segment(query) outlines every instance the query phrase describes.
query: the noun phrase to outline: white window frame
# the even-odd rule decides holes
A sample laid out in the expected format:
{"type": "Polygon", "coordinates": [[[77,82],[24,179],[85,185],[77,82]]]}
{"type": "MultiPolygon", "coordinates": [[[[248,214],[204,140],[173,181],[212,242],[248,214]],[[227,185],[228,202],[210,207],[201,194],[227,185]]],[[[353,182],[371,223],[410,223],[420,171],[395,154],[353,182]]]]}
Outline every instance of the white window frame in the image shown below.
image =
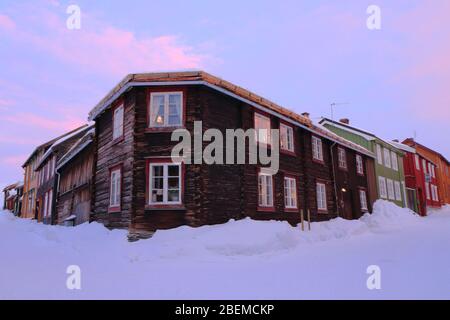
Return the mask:
{"type": "Polygon", "coordinates": [[[385,167],[390,168],[391,168],[391,157],[390,150],[384,147],[383,150],[384,155],[384,159],[385,167]]]}
{"type": "Polygon", "coordinates": [[[148,205],[177,205],[182,204],[182,187],[183,189],[182,180],[182,168],[181,164],[177,163],[169,162],[156,162],[152,163],[149,163],[149,179],[148,184],[149,188],[148,205]],[[153,167],[163,167],[163,201],[161,202],[156,201],[156,202],[152,201],[152,192],[153,190],[152,183],[154,176],[153,171],[153,167]],[[168,170],[169,166],[178,166],[178,201],[169,201],[168,198],[169,192],[169,188],[168,184],[169,178],[176,178],[173,176],[168,176],[168,170]]]}
{"type": "Polygon", "coordinates": [[[124,132],[124,105],[120,104],[118,107],[114,108],[113,113],[113,140],[117,139],[122,137],[124,132]],[[119,116],[118,114],[121,110],[121,114],[119,116]]]}
{"type": "Polygon", "coordinates": [[[285,151],[294,152],[294,132],[293,127],[287,125],[281,122],[280,127],[280,148],[285,151]],[[283,137],[285,137],[285,141],[283,141],[283,137]]]}
{"type": "Polygon", "coordinates": [[[149,116],[150,118],[148,122],[150,128],[160,128],[181,127],[183,124],[184,118],[184,108],[183,91],[174,91],[172,92],[151,92],[150,95],[149,116]],[[180,108],[179,112],[180,122],[177,124],[169,124],[169,95],[180,95],[180,108]],[[158,124],[153,121],[155,115],[155,111],[153,107],[154,96],[164,96],[164,124],[158,124]]]}
{"type": "Polygon", "coordinates": [[[380,198],[385,199],[389,198],[388,197],[387,190],[386,178],[382,177],[378,177],[379,188],[380,198]]]}
{"type": "Polygon", "coordinates": [[[365,190],[363,189],[359,189],[360,205],[362,211],[368,211],[367,195],[365,190]]]}
{"type": "Polygon", "coordinates": [[[327,199],[326,188],[326,184],[321,182],[317,182],[316,185],[316,191],[317,205],[318,211],[322,211],[323,212],[327,211],[327,199]]]}
{"type": "Polygon", "coordinates": [[[431,200],[430,189],[430,183],[426,182],[425,181],[426,196],[427,200],[431,200]]]}
{"type": "Polygon", "coordinates": [[[343,169],[347,169],[347,163],[346,152],[344,148],[338,147],[338,164],[339,168],[343,169]]]}
{"type": "Polygon", "coordinates": [[[389,200],[395,200],[395,196],[394,181],[391,179],[386,179],[387,187],[388,196],[389,200]]]}
{"type": "Polygon", "coordinates": [[[271,145],[271,121],[270,117],[263,115],[259,113],[255,112],[254,116],[255,138],[257,142],[263,144],[267,145],[271,145]],[[261,128],[256,125],[260,123],[256,121],[258,120],[265,122],[266,126],[261,128]]]}
{"type": "Polygon", "coordinates": [[[312,153],[313,159],[323,162],[323,152],[322,139],[319,138],[313,135],[312,138],[312,153]]]}
{"type": "Polygon", "coordinates": [[[263,169],[261,169],[258,174],[258,206],[264,208],[272,208],[274,205],[274,193],[273,174],[263,169]]]}
{"type": "Polygon", "coordinates": [[[292,177],[284,177],[284,190],[285,208],[290,209],[296,209],[298,208],[297,199],[297,192],[296,179],[292,177]]]}
{"type": "Polygon", "coordinates": [[[110,184],[109,189],[110,187],[109,200],[109,208],[118,208],[121,206],[122,176],[122,172],[121,168],[117,168],[110,171],[110,184]]]}
{"type": "Polygon", "coordinates": [[[398,159],[397,154],[393,151],[391,151],[391,160],[392,168],[393,170],[398,171],[399,169],[398,163],[398,159]]]}
{"type": "Polygon", "coordinates": [[[395,200],[400,201],[402,201],[401,188],[400,182],[398,181],[394,181],[395,200]]]}
{"type": "Polygon", "coordinates": [[[48,202],[47,206],[48,204],[47,213],[47,218],[52,216],[52,207],[53,195],[53,191],[52,189],[48,191],[48,202]]]}
{"type": "Polygon", "coordinates": [[[417,171],[421,171],[420,166],[420,159],[418,155],[416,153],[415,156],[415,163],[416,169],[417,171]]]}
{"type": "Polygon", "coordinates": [[[361,155],[356,155],[356,164],[357,174],[362,175],[364,175],[364,171],[363,158],[361,155]]]}
{"type": "Polygon", "coordinates": [[[428,173],[427,172],[427,163],[425,159],[422,159],[422,165],[424,174],[428,173]]]}
{"type": "Polygon", "coordinates": [[[379,165],[383,165],[383,161],[382,148],[380,144],[376,144],[377,157],[377,161],[379,165]]]}

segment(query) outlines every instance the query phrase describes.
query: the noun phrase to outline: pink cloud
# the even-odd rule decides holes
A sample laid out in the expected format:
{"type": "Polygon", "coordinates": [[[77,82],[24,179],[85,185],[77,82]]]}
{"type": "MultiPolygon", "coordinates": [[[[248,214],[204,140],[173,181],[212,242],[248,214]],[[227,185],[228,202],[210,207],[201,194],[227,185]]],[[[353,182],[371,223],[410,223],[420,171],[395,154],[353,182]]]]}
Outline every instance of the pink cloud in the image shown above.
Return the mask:
{"type": "Polygon", "coordinates": [[[10,31],[14,29],[15,29],[16,25],[12,19],[7,16],[3,14],[0,14],[0,29],[4,29],[10,31]]]}
{"type": "Polygon", "coordinates": [[[25,122],[28,126],[32,126],[40,128],[54,131],[69,130],[73,129],[85,123],[82,119],[75,117],[62,117],[56,120],[33,114],[34,113],[20,112],[12,115],[8,114],[1,117],[6,121],[12,123],[19,124],[23,125],[25,122]]]}
{"type": "Polygon", "coordinates": [[[191,46],[183,43],[177,35],[164,35],[153,37],[138,37],[132,32],[120,29],[91,17],[88,13],[83,14],[82,26],[80,30],[67,30],[65,21],[51,11],[43,9],[38,10],[23,29],[16,28],[15,32],[10,34],[14,40],[29,44],[30,46],[52,55],[63,62],[92,71],[121,77],[129,73],[156,70],[193,69],[203,67],[205,63],[214,59],[208,55],[199,53],[191,46]],[[45,29],[38,32],[32,27],[36,22],[37,15],[39,19],[39,26],[45,29]]]}
{"type": "Polygon", "coordinates": [[[9,156],[1,158],[0,161],[3,164],[17,167],[21,167],[25,160],[27,159],[28,155],[16,155],[12,156],[9,156]]]}

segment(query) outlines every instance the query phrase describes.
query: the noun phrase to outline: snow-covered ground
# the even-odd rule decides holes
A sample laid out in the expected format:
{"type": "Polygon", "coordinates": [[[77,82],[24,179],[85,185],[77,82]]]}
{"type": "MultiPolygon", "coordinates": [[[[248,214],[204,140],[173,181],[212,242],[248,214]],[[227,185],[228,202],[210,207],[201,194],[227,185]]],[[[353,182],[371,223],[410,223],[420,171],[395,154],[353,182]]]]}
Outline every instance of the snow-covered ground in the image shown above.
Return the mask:
{"type": "Polygon", "coordinates": [[[74,228],[48,226],[17,218],[6,212],[0,212],[0,298],[75,299],[143,298],[148,299],[336,299],[392,299],[397,298],[450,299],[450,206],[433,212],[428,218],[421,218],[388,202],[377,201],[374,215],[367,215],[357,221],[336,220],[313,224],[310,232],[294,228],[283,222],[259,222],[248,219],[215,226],[196,228],[183,227],[172,230],[157,232],[152,239],[132,243],[126,242],[126,231],[110,231],[98,224],[87,224],[74,228]],[[66,286],[68,265],[78,265],[81,270],[81,290],[69,290],[66,286]],[[381,290],[369,290],[366,285],[369,265],[378,265],[381,271],[381,290]]]}

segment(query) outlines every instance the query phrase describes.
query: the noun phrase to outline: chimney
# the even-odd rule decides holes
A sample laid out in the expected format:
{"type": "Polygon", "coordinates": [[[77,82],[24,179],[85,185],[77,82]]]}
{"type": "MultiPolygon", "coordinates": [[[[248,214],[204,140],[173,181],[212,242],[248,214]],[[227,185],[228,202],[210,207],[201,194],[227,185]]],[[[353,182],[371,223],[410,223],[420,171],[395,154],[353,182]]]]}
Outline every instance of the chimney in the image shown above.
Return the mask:
{"type": "Polygon", "coordinates": [[[399,143],[399,140],[398,139],[394,139],[393,142],[399,143]]]}
{"type": "Polygon", "coordinates": [[[302,116],[308,118],[309,119],[310,114],[307,112],[305,112],[301,114],[302,116]]]}
{"type": "Polygon", "coordinates": [[[347,124],[347,126],[350,122],[348,118],[342,118],[344,119],[341,119],[338,121],[344,124],[347,124]]]}

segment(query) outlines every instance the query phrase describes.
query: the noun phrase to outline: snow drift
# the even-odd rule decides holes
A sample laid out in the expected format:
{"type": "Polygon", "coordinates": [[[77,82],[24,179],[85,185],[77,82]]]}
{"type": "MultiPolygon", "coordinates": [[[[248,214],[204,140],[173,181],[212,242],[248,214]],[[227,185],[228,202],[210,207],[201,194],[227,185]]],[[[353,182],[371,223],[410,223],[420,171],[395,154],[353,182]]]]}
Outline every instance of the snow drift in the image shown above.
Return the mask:
{"type": "Polygon", "coordinates": [[[127,232],[123,230],[108,230],[98,223],[84,224],[74,228],[44,225],[14,217],[11,213],[0,213],[0,298],[177,298],[221,299],[226,298],[360,298],[423,297],[450,298],[450,259],[447,246],[449,242],[450,207],[435,211],[430,217],[422,218],[387,201],[376,201],[373,214],[366,214],[359,220],[350,221],[339,218],[326,222],[312,223],[310,231],[304,231],[285,222],[244,220],[230,221],[226,224],[193,228],[185,226],[170,230],[156,232],[153,238],[132,243],[127,242],[127,232]],[[366,267],[371,264],[382,265],[386,276],[396,290],[373,293],[365,288],[366,267]],[[65,287],[67,265],[79,265],[83,273],[83,291],[70,291],[65,287]],[[422,283],[417,291],[412,290],[403,279],[402,270],[408,270],[408,280],[415,271],[422,283]],[[432,267],[434,272],[423,273],[426,267],[432,267]],[[426,282],[428,276],[434,277],[426,282]]]}

